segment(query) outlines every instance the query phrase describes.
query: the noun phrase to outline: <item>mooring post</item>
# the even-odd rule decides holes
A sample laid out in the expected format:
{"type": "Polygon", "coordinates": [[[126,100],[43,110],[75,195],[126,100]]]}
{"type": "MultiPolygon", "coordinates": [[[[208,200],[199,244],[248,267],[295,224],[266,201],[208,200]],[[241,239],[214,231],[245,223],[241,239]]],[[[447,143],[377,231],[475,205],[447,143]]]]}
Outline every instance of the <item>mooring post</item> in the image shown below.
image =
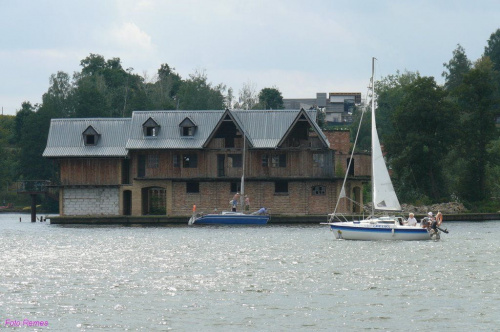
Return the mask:
{"type": "Polygon", "coordinates": [[[31,199],[32,197],[31,204],[31,222],[36,222],[36,194],[31,194],[31,199]]]}

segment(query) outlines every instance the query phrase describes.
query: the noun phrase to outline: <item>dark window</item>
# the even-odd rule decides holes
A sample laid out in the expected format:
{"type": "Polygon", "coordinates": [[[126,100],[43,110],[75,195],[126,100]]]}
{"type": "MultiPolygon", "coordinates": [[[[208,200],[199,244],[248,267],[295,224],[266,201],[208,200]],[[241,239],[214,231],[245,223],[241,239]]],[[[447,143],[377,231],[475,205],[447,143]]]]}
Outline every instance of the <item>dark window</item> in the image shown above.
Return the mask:
{"type": "Polygon", "coordinates": [[[221,177],[225,176],[225,155],[221,154],[218,154],[217,157],[217,174],[220,178],[221,177]]]}
{"type": "Polygon", "coordinates": [[[349,167],[348,171],[348,175],[352,176],[356,175],[354,173],[354,160],[353,158],[350,164],[350,168],[349,165],[349,163],[351,159],[352,158],[348,158],[346,161],[347,165],[347,167],[349,167]]]}
{"type": "Polygon", "coordinates": [[[272,168],[273,167],[286,167],[286,154],[279,154],[277,155],[273,155],[271,159],[272,168]]]}
{"type": "Polygon", "coordinates": [[[173,157],[173,167],[180,167],[180,155],[178,154],[174,154],[173,157]]]}
{"type": "Polygon", "coordinates": [[[313,154],[313,163],[315,167],[318,167],[323,168],[325,165],[325,155],[323,154],[313,154]]]}
{"type": "Polygon", "coordinates": [[[194,134],[194,127],[183,127],[182,130],[182,135],[185,136],[193,136],[194,134]]]}
{"type": "Polygon", "coordinates": [[[146,136],[151,137],[153,137],[157,136],[157,128],[155,127],[146,127],[146,136]]]}
{"type": "Polygon", "coordinates": [[[128,159],[124,159],[122,162],[122,184],[130,184],[130,160],[128,159]]]}
{"type": "Polygon", "coordinates": [[[227,148],[231,148],[235,147],[234,141],[234,137],[225,137],[225,147],[227,148]]]}
{"type": "Polygon", "coordinates": [[[319,185],[317,186],[313,186],[312,189],[312,195],[326,195],[326,187],[324,186],[319,185]]]}
{"type": "Polygon", "coordinates": [[[144,155],[139,155],[138,158],[138,171],[137,176],[140,177],[145,177],[146,161],[146,156],[144,155]]]}
{"type": "Polygon", "coordinates": [[[275,193],[288,193],[288,182],[286,181],[276,181],[275,184],[275,193]]]}
{"type": "Polygon", "coordinates": [[[186,185],[186,193],[199,193],[199,182],[187,182],[186,185]]]}
{"type": "Polygon", "coordinates": [[[241,182],[231,182],[231,187],[230,189],[232,193],[240,192],[241,186],[241,182]]]}
{"type": "Polygon", "coordinates": [[[95,145],[96,143],[95,135],[85,135],[85,145],[95,145]]]}
{"type": "Polygon", "coordinates": [[[240,154],[232,154],[228,155],[230,162],[231,167],[242,167],[242,155],[240,154]]]}
{"type": "Polygon", "coordinates": [[[148,168],[158,168],[159,164],[159,156],[155,154],[156,155],[148,155],[148,162],[147,164],[148,168]]]}
{"type": "Polygon", "coordinates": [[[262,166],[264,167],[268,167],[268,155],[264,154],[266,155],[262,155],[262,166]]]}
{"type": "Polygon", "coordinates": [[[195,154],[184,154],[183,157],[183,168],[197,168],[197,155],[195,154]]]}

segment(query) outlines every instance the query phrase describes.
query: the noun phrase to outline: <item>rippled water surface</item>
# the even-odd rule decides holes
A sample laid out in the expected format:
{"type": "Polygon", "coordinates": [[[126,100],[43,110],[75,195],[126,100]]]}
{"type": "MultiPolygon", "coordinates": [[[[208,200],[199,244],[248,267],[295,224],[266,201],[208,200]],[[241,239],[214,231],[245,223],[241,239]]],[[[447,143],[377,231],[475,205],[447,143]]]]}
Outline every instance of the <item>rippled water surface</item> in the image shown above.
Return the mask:
{"type": "Polygon", "coordinates": [[[452,331],[485,330],[498,330],[500,323],[500,263],[500,222],[466,223],[447,223],[450,234],[443,234],[440,242],[355,242],[336,240],[326,226],[202,227],[175,226],[169,227],[73,227],[28,222],[29,215],[0,214],[0,329],[5,328],[5,321],[48,321],[47,329],[59,331],[126,330],[252,331],[279,330],[448,330],[452,331]]]}

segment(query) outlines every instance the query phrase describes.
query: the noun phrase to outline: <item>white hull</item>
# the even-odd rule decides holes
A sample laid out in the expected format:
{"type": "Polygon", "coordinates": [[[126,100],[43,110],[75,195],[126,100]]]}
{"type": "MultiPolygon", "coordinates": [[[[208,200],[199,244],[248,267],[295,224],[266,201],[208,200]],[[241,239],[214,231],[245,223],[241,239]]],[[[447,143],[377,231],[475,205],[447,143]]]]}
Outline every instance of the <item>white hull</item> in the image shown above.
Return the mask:
{"type": "Polygon", "coordinates": [[[374,223],[363,221],[361,222],[340,222],[330,223],[331,229],[337,239],[354,240],[400,240],[407,241],[430,240],[431,236],[427,229],[416,226],[410,226],[400,225],[395,223],[391,224],[387,224],[374,222],[374,223]]]}

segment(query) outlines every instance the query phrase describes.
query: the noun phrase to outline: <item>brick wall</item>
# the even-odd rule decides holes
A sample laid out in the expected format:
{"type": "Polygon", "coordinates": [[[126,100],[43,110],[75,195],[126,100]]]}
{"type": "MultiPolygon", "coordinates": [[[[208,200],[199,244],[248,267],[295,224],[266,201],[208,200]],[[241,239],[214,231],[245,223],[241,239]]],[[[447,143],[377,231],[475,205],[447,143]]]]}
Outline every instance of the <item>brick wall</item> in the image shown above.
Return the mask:
{"type": "Polygon", "coordinates": [[[328,140],[330,144],[330,148],[334,150],[338,153],[344,154],[348,154],[351,146],[350,141],[350,130],[325,130],[324,133],[328,140]]]}
{"type": "MultiPolygon", "coordinates": [[[[311,214],[318,215],[331,213],[335,206],[337,198],[337,192],[340,191],[341,181],[288,181],[288,193],[275,193],[275,189],[274,182],[270,181],[250,181],[245,184],[245,193],[250,197],[250,212],[255,211],[264,206],[269,209],[272,214],[295,215],[304,215],[311,214]],[[313,195],[312,187],[317,185],[324,186],[326,191],[324,195],[313,195]]],[[[170,215],[185,216],[191,214],[193,205],[197,205],[197,212],[212,213],[217,209],[217,212],[230,210],[229,202],[235,193],[230,192],[230,182],[200,182],[200,193],[186,193],[185,182],[173,182],[172,210],[166,212],[170,215]]],[[[344,211],[346,207],[342,206],[340,210],[344,211]]],[[[238,204],[238,211],[242,208],[238,204]]]]}
{"type": "Polygon", "coordinates": [[[63,208],[62,210],[64,215],[119,215],[119,188],[65,188],[63,192],[63,208]]]}

